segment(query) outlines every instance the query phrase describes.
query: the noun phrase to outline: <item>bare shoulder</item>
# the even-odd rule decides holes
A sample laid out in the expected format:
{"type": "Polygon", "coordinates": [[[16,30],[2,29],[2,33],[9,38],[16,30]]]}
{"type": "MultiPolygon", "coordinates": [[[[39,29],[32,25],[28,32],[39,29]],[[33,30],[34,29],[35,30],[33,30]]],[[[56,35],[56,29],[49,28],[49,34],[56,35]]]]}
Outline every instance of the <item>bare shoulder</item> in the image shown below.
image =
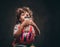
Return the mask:
{"type": "Polygon", "coordinates": [[[20,24],[16,24],[14,27],[13,32],[14,30],[13,34],[17,34],[16,33],[20,28],[20,24]]]}
{"type": "Polygon", "coordinates": [[[16,24],[14,27],[14,30],[18,30],[20,28],[20,24],[16,24]]]}
{"type": "Polygon", "coordinates": [[[15,27],[19,27],[20,26],[20,22],[19,24],[16,24],[15,27]]]}

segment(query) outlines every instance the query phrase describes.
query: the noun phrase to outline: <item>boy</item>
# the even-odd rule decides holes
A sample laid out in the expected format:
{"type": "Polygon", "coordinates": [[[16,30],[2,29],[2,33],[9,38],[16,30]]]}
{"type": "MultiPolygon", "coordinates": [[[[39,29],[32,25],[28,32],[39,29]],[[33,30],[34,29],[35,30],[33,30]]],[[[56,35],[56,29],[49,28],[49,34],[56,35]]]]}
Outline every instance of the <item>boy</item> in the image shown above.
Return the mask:
{"type": "Polygon", "coordinates": [[[12,45],[13,45],[13,47],[15,46],[16,47],[15,45],[21,44],[26,45],[32,44],[36,35],[40,34],[40,30],[39,29],[35,23],[33,19],[33,14],[31,10],[27,7],[21,7],[23,8],[18,8],[16,12],[17,18],[17,23],[19,23],[15,25],[13,34],[14,38],[14,41],[12,45]]]}

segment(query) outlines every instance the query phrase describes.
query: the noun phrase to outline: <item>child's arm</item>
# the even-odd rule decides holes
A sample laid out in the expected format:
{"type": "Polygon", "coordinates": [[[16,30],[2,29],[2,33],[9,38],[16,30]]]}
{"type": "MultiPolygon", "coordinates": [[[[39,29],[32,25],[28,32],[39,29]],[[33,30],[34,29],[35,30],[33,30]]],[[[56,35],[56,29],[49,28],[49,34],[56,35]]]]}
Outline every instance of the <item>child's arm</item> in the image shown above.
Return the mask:
{"type": "MultiPolygon", "coordinates": [[[[23,25],[21,23],[20,28],[21,29],[18,29],[14,34],[13,33],[14,37],[18,37],[20,35],[23,28],[23,25]]],[[[18,27],[17,26],[17,28],[18,28],[18,27]]]]}
{"type": "MultiPolygon", "coordinates": [[[[19,26],[21,27],[15,31],[17,32],[14,31],[13,35],[15,36],[13,37],[18,37],[21,33],[22,29],[26,26],[30,24],[28,21],[30,20],[27,20],[23,21],[19,26]]],[[[18,27],[17,26],[17,28],[18,28],[18,27]]]]}
{"type": "Polygon", "coordinates": [[[17,25],[14,27],[14,29],[13,36],[16,37],[18,37],[21,33],[21,29],[22,31],[23,25],[21,24],[17,25]],[[19,29],[19,27],[20,27],[20,28],[19,29]]]}
{"type": "Polygon", "coordinates": [[[22,24],[19,24],[20,28],[19,29],[17,25],[16,28],[14,30],[13,36],[16,37],[18,37],[21,33],[22,29],[23,29],[26,22],[25,20],[22,24]]]}
{"type": "Polygon", "coordinates": [[[34,23],[31,19],[31,23],[34,27],[36,34],[39,35],[40,33],[40,31],[38,27],[35,23],[35,21],[34,23]]]}

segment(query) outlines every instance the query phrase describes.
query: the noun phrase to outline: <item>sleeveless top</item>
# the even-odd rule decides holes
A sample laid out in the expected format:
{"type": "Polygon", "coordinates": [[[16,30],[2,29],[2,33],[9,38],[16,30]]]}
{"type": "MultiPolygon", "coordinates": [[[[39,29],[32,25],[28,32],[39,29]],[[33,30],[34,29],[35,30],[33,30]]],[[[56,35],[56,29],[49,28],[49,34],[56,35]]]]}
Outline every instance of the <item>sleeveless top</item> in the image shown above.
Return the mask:
{"type": "MultiPolygon", "coordinates": [[[[15,43],[25,44],[29,44],[33,42],[35,37],[35,31],[33,26],[32,25],[28,25],[30,26],[24,27],[24,29],[23,29],[21,34],[17,39],[16,37],[15,43]]],[[[17,31],[18,30],[20,29],[20,25],[18,24],[16,25],[15,25],[14,29],[14,33],[13,33],[14,35],[17,31]]]]}

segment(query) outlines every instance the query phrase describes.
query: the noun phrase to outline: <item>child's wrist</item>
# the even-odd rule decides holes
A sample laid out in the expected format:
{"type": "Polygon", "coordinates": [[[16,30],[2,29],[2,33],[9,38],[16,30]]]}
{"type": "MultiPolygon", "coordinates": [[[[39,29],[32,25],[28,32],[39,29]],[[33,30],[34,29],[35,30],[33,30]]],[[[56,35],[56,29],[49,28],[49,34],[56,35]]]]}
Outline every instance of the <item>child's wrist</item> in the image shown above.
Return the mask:
{"type": "Polygon", "coordinates": [[[21,24],[21,27],[24,27],[24,24],[21,24]]]}

